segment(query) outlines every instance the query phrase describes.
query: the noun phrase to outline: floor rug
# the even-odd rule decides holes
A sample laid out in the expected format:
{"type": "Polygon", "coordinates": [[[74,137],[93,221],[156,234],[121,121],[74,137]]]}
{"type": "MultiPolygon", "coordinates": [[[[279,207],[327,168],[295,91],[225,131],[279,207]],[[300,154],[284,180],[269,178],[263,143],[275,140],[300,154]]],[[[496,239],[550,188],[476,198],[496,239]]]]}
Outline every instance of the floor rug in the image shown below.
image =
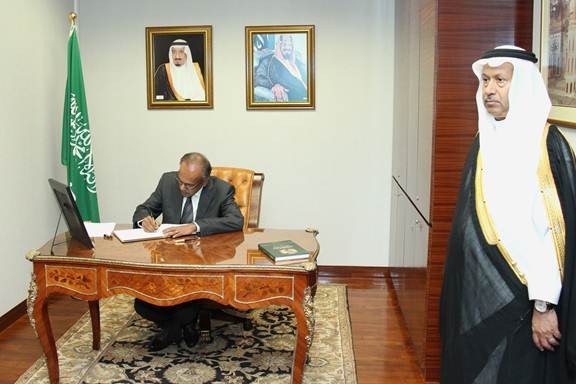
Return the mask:
{"type": "MultiPolygon", "coordinates": [[[[178,345],[173,345],[159,352],[149,352],[146,347],[147,340],[157,331],[154,324],[139,317],[133,310],[133,298],[120,295],[101,301],[101,351],[91,350],[92,339],[89,313],[85,315],[57,341],[60,371],[60,384],[90,383],[147,383],[236,384],[253,383],[288,384],[292,380],[290,375],[295,338],[295,321],[293,313],[288,307],[273,306],[251,311],[253,329],[245,332],[240,324],[213,323],[213,343],[188,348],[183,342],[178,345]]],[[[314,304],[315,330],[309,361],[305,368],[303,381],[307,384],[336,383],[356,384],[356,377],[349,314],[347,304],[346,289],[344,285],[329,284],[318,286],[314,304]]],[[[17,384],[49,383],[45,360],[43,356],[18,379],[17,384]]]]}

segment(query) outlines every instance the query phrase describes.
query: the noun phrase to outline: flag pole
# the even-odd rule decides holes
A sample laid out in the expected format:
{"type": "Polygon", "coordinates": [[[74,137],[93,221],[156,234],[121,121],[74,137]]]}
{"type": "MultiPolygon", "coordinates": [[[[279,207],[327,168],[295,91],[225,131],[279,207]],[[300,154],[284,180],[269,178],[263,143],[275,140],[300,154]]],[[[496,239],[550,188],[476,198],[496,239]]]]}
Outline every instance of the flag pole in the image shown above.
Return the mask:
{"type": "Polygon", "coordinates": [[[62,129],[61,164],[67,167],[68,184],[73,194],[84,221],[100,222],[96,189],[96,181],[92,150],[92,138],[89,127],[87,106],[78,41],[76,32],[77,26],[77,14],[73,11],[67,15],[70,23],[70,32],[68,42],[68,58],[67,63],[68,69],[67,76],[62,129]]]}

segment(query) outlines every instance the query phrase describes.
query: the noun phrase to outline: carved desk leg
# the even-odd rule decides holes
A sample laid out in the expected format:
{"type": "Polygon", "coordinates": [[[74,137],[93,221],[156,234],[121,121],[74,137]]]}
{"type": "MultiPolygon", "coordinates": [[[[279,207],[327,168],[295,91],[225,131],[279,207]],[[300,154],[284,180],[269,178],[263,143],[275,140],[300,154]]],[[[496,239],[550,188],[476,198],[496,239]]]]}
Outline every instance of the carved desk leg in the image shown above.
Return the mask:
{"type": "Polygon", "coordinates": [[[298,384],[302,383],[303,373],[308,356],[308,352],[311,344],[314,324],[313,309],[313,300],[311,287],[306,287],[304,290],[302,302],[294,302],[293,308],[297,323],[297,333],[296,346],[294,352],[294,360],[292,374],[292,384],[298,384]]]}
{"type": "Polygon", "coordinates": [[[89,305],[91,320],[92,328],[93,344],[92,346],[93,350],[99,350],[100,348],[101,337],[100,326],[100,321],[99,300],[89,301],[89,305]]]}
{"type": "Polygon", "coordinates": [[[309,363],[310,357],[309,353],[312,343],[314,335],[315,322],[314,311],[314,298],[316,290],[317,285],[316,284],[312,287],[309,286],[305,288],[304,293],[303,307],[306,320],[306,326],[309,334],[305,337],[306,343],[306,363],[309,363]]]}
{"type": "Polygon", "coordinates": [[[296,344],[294,352],[294,358],[292,372],[292,384],[298,384],[302,383],[303,372],[305,364],[307,352],[306,347],[306,338],[308,335],[308,330],[306,326],[306,320],[302,306],[296,303],[293,309],[295,314],[297,325],[297,333],[296,344]]]}
{"type": "Polygon", "coordinates": [[[27,301],[28,307],[28,311],[32,325],[35,329],[45,354],[49,373],[50,383],[55,384],[59,383],[59,374],[58,357],[54,338],[49,319],[46,298],[45,282],[42,274],[35,275],[33,272],[29,292],[29,296],[27,301]]]}

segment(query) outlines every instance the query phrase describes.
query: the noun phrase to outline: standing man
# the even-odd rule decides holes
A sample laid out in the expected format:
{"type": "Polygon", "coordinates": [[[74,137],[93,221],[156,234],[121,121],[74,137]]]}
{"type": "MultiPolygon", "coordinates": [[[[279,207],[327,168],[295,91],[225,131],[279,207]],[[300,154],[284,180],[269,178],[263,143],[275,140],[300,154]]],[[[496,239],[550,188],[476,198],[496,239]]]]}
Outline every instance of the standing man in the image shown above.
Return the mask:
{"type": "MultiPolygon", "coordinates": [[[[211,165],[204,155],[195,152],[182,155],[179,171],[168,172],[163,174],[156,189],[145,202],[137,206],[133,219],[134,227],[141,227],[146,231],[154,231],[159,228],[155,218],[162,214],[164,223],[185,224],[164,230],[165,235],[172,238],[195,234],[203,236],[219,233],[243,230],[244,219],[234,199],[235,188],[226,182],[211,176],[211,165]]],[[[199,338],[194,326],[198,311],[197,306],[194,301],[170,307],[160,307],[135,299],[135,311],[143,317],[154,322],[161,328],[161,332],[154,337],[149,346],[150,351],[157,351],[163,349],[172,343],[178,343],[183,336],[188,346],[193,346],[199,338]]]]}
{"type": "Polygon", "coordinates": [[[308,98],[306,65],[299,59],[294,47],[293,38],[291,34],[280,34],[277,40],[274,53],[260,59],[259,63],[255,70],[254,81],[254,87],[261,87],[270,90],[271,93],[269,97],[272,101],[286,102],[287,101],[304,101],[308,98]]]}
{"type": "Polygon", "coordinates": [[[535,55],[513,46],[502,46],[485,53],[472,67],[480,83],[476,96],[479,134],[472,145],[464,170],[448,248],[440,307],[440,329],[442,345],[441,384],[493,383],[498,384],[568,384],[576,381],[576,170],[573,152],[557,127],[546,124],[551,105],[542,77],[537,68],[535,55]]]}
{"type": "Polygon", "coordinates": [[[183,101],[206,101],[204,81],[199,64],[193,61],[191,51],[186,40],[178,39],[173,41],[169,49],[169,62],[160,65],[156,70],[154,77],[154,96],[156,100],[168,101],[172,100],[183,101]]]}

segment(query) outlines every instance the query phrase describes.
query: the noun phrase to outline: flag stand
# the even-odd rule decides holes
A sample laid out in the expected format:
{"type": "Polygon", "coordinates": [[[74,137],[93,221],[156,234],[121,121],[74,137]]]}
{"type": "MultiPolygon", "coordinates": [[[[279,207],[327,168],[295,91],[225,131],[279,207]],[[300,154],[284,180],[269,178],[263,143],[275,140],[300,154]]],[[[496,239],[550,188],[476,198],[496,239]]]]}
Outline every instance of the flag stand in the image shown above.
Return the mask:
{"type": "Polygon", "coordinates": [[[60,210],[59,218],[58,219],[54,234],[51,245],[50,250],[50,255],[54,255],[53,250],[59,227],[62,216],[62,210],[60,210]]]}

